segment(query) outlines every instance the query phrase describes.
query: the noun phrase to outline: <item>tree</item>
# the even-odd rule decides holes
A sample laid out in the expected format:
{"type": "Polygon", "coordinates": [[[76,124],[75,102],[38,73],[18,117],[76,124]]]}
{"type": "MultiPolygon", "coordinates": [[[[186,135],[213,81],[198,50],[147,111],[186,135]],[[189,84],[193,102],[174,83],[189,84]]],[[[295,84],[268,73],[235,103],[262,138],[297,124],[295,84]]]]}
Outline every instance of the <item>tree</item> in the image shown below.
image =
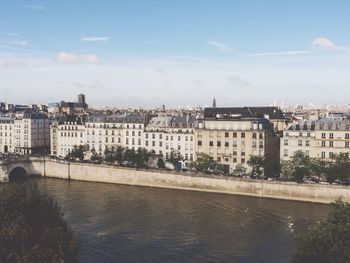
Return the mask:
{"type": "Polygon", "coordinates": [[[318,177],[318,179],[321,179],[321,176],[325,173],[326,169],[326,165],[327,165],[326,161],[320,158],[310,158],[310,166],[311,174],[312,174],[318,177]]]}
{"type": "Polygon", "coordinates": [[[299,246],[297,251],[293,257],[291,262],[298,263],[310,263],[314,262],[321,263],[343,263],[350,262],[350,204],[339,201],[332,204],[332,209],[326,220],[317,225],[306,235],[299,239],[299,246]]]}
{"type": "Polygon", "coordinates": [[[251,175],[254,176],[260,177],[263,174],[265,166],[265,160],[263,157],[257,156],[251,156],[247,163],[252,169],[251,171],[251,175]]]}
{"type": "Polygon", "coordinates": [[[117,164],[122,165],[123,163],[124,158],[125,148],[121,146],[117,146],[115,149],[115,160],[119,163],[117,164]]]}
{"type": "Polygon", "coordinates": [[[24,184],[10,184],[1,189],[0,198],[0,254],[1,262],[76,262],[79,250],[79,243],[73,233],[64,220],[62,211],[57,202],[47,195],[39,191],[37,185],[30,183],[24,184]]]}
{"type": "Polygon", "coordinates": [[[294,170],[293,163],[289,160],[282,160],[281,163],[280,168],[281,170],[281,174],[283,175],[283,177],[288,179],[292,178],[292,177],[294,170]]]}
{"type": "Polygon", "coordinates": [[[247,169],[243,164],[240,163],[236,165],[233,171],[233,174],[239,176],[243,176],[245,173],[246,175],[247,169]]]}
{"type": "Polygon", "coordinates": [[[171,163],[175,168],[176,170],[178,166],[181,160],[182,162],[183,158],[179,151],[172,149],[169,156],[166,160],[167,160],[167,162],[171,163]]]}
{"type": "Polygon", "coordinates": [[[217,165],[217,163],[210,155],[203,153],[198,153],[197,158],[195,162],[193,162],[193,166],[195,167],[197,171],[206,173],[210,171],[214,170],[217,165]]]}
{"type": "Polygon", "coordinates": [[[142,168],[144,168],[148,166],[148,162],[152,154],[151,152],[148,152],[148,150],[144,148],[138,148],[138,150],[136,152],[136,157],[135,155],[136,162],[136,166],[142,168]]]}
{"type": "Polygon", "coordinates": [[[165,160],[164,162],[163,158],[159,158],[157,162],[157,167],[161,169],[164,169],[165,167],[165,160]]]}
{"type": "Polygon", "coordinates": [[[291,178],[292,178],[298,182],[303,182],[303,179],[309,176],[310,174],[310,158],[307,156],[301,151],[296,151],[292,157],[291,156],[291,160],[281,162],[281,171],[284,177],[291,178]]]}
{"type": "Polygon", "coordinates": [[[70,160],[71,159],[80,159],[78,160],[83,161],[85,156],[85,154],[88,150],[89,146],[87,145],[74,145],[72,150],[70,152],[66,158],[66,159],[70,160]]]}
{"type": "Polygon", "coordinates": [[[126,162],[127,166],[134,167],[137,162],[137,158],[135,149],[131,148],[133,149],[125,149],[123,156],[123,161],[126,162]]]}

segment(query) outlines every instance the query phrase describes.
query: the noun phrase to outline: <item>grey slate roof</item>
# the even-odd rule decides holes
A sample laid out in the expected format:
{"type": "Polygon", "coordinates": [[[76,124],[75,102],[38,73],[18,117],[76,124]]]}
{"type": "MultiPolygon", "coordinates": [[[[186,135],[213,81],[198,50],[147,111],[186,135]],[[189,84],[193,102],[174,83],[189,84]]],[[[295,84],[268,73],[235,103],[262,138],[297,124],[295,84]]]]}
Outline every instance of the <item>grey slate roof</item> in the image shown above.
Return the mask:
{"type": "Polygon", "coordinates": [[[226,119],[249,118],[264,118],[265,114],[269,116],[269,119],[286,119],[281,109],[277,107],[223,107],[221,108],[204,108],[204,118],[221,118],[226,119]]]}

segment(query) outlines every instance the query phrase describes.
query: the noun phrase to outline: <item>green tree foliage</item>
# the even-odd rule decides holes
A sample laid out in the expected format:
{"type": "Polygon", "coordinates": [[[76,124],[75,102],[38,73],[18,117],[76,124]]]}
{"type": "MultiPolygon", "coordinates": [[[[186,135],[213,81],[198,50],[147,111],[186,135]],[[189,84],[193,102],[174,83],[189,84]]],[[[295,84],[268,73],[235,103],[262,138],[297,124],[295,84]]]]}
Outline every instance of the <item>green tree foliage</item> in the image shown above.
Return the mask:
{"type": "Polygon", "coordinates": [[[251,168],[251,175],[254,177],[261,177],[264,171],[265,165],[265,160],[263,157],[257,156],[251,156],[247,163],[251,168]]]}
{"type": "Polygon", "coordinates": [[[306,235],[299,240],[299,246],[297,251],[292,260],[293,263],[345,263],[350,262],[350,204],[339,201],[332,204],[332,210],[325,221],[322,222],[315,227],[306,235]]]}
{"type": "Polygon", "coordinates": [[[165,160],[170,163],[176,168],[179,163],[179,162],[183,160],[183,158],[179,151],[172,149],[170,153],[168,158],[165,160]]]}
{"type": "Polygon", "coordinates": [[[75,159],[80,159],[78,160],[83,161],[85,156],[85,154],[89,149],[88,145],[75,145],[68,155],[67,154],[66,159],[70,160],[75,159]]]}
{"type": "Polygon", "coordinates": [[[163,158],[159,158],[157,162],[157,167],[161,169],[164,169],[165,167],[165,160],[164,162],[163,158]]]}
{"type": "Polygon", "coordinates": [[[284,177],[289,178],[294,178],[297,182],[302,182],[304,178],[313,177],[314,180],[316,176],[318,180],[325,180],[331,184],[335,182],[344,184],[348,185],[350,182],[350,160],[347,154],[343,153],[338,154],[333,156],[332,160],[325,160],[321,158],[310,158],[300,151],[297,151],[291,158],[291,160],[281,162],[281,172],[284,177]]]}
{"type": "Polygon", "coordinates": [[[247,168],[242,164],[240,163],[236,165],[233,171],[233,174],[237,176],[242,176],[246,174],[247,172],[247,168]]]}
{"type": "Polygon", "coordinates": [[[79,250],[79,243],[73,235],[73,231],[69,228],[64,220],[63,215],[59,206],[53,199],[45,194],[40,192],[35,184],[15,184],[7,185],[2,190],[0,194],[0,256],[1,262],[76,262],[79,250]]]}
{"type": "Polygon", "coordinates": [[[199,153],[195,162],[193,162],[193,165],[197,171],[206,173],[213,170],[217,167],[217,163],[210,155],[203,153],[199,153]]]}
{"type": "Polygon", "coordinates": [[[288,178],[292,178],[298,182],[300,183],[304,181],[302,180],[310,176],[310,158],[307,156],[302,151],[298,151],[294,153],[294,154],[291,158],[291,160],[282,162],[281,167],[281,171],[283,175],[284,176],[288,178]]]}

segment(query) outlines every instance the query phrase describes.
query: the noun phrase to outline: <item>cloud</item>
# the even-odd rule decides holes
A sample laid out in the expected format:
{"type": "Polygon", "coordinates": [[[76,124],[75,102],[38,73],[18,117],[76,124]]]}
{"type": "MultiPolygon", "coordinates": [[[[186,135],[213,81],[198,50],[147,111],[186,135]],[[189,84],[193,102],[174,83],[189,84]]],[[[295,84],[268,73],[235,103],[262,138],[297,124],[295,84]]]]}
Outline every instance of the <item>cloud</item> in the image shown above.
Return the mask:
{"type": "Polygon", "coordinates": [[[20,35],[18,34],[20,33],[10,32],[6,34],[9,36],[16,37],[20,35]]]}
{"type": "Polygon", "coordinates": [[[75,64],[80,63],[99,64],[100,62],[99,58],[95,55],[88,54],[82,55],[80,55],[72,53],[61,51],[63,52],[59,52],[56,57],[57,61],[63,63],[75,64]]]}
{"type": "Polygon", "coordinates": [[[84,42],[108,42],[110,38],[108,37],[102,37],[94,36],[90,36],[88,37],[81,37],[80,40],[84,42]]]}
{"type": "Polygon", "coordinates": [[[332,41],[328,39],[323,37],[320,37],[313,40],[312,45],[313,47],[318,48],[329,50],[335,50],[339,48],[332,42],[332,41]]]}
{"type": "Polygon", "coordinates": [[[7,43],[13,45],[22,46],[26,46],[28,45],[28,41],[24,40],[8,40],[7,43]]]}
{"type": "Polygon", "coordinates": [[[46,9],[46,6],[42,4],[25,4],[27,5],[22,5],[22,7],[34,10],[35,11],[42,11],[46,9]]]}
{"type": "Polygon", "coordinates": [[[210,40],[206,43],[210,46],[211,46],[215,47],[218,50],[224,52],[228,52],[232,51],[232,48],[231,48],[227,45],[226,44],[211,40],[210,40]]]}
{"type": "Polygon", "coordinates": [[[262,56],[281,56],[296,55],[300,55],[307,54],[310,52],[306,50],[293,50],[291,51],[274,52],[270,52],[252,53],[247,55],[250,56],[257,57],[262,56]]]}

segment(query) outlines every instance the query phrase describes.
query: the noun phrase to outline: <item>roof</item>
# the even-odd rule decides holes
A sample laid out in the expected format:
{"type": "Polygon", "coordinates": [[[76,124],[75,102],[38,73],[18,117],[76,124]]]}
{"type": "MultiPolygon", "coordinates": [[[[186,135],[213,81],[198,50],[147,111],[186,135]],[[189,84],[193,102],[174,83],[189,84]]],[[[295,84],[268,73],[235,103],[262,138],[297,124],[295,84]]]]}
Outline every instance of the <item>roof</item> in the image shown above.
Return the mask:
{"type": "Polygon", "coordinates": [[[251,118],[266,118],[274,120],[275,119],[286,119],[281,109],[277,107],[223,107],[219,108],[204,108],[204,118],[213,118],[230,119],[251,118]]]}

